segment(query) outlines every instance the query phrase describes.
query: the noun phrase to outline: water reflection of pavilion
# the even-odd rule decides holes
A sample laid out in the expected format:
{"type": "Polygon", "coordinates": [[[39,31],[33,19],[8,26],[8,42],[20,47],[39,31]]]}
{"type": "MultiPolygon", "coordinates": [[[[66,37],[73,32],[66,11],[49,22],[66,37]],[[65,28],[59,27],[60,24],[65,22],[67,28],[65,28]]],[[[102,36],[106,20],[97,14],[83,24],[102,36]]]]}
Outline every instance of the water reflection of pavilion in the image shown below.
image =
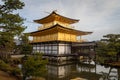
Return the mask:
{"type": "Polygon", "coordinates": [[[60,66],[53,65],[49,65],[47,66],[48,70],[48,75],[49,79],[53,80],[57,80],[55,79],[59,80],[60,78],[60,80],[65,78],[69,76],[71,72],[71,65],[60,65],[62,66],[58,65],[60,66]]]}
{"type": "Polygon", "coordinates": [[[47,65],[48,70],[48,74],[46,76],[46,80],[69,80],[73,79],[80,78],[88,80],[119,80],[120,76],[119,78],[120,74],[120,69],[118,68],[107,67],[95,64],[91,64],[79,63],[74,64],[70,63],[65,63],[67,64],[63,63],[62,64],[58,63],[54,64],[56,63],[52,64],[54,63],[47,65]]]}
{"type": "Polygon", "coordinates": [[[48,71],[48,75],[46,76],[46,80],[68,80],[73,79],[77,77],[84,78],[91,80],[97,80],[101,77],[100,76],[99,74],[96,74],[96,66],[91,64],[76,64],[78,65],[74,64],[68,64],[64,65],[58,65],[60,66],[54,65],[47,65],[48,71]]]}

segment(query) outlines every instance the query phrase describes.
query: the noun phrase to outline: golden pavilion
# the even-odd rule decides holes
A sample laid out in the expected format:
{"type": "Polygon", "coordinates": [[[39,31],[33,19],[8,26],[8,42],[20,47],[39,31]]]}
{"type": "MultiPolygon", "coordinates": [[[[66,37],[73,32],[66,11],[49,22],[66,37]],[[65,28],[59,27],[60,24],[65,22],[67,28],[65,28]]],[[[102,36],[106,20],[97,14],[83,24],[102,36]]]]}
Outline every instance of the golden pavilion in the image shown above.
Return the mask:
{"type": "Polygon", "coordinates": [[[71,27],[71,24],[79,22],[79,20],[68,18],[61,15],[60,15],[54,11],[47,16],[41,19],[35,20],[33,21],[40,24],[42,24],[42,26],[38,27],[38,31],[33,32],[29,33],[31,34],[29,35],[33,37],[33,41],[31,43],[33,46],[33,53],[38,52],[42,53],[47,56],[50,57],[56,56],[58,57],[60,55],[64,55],[64,58],[66,54],[72,54],[71,51],[72,53],[71,49],[72,43],[79,43],[84,42],[84,41],[81,36],[87,35],[92,33],[93,32],[88,32],[76,30],[72,25],[71,27]],[[78,41],[78,37],[80,38],[78,41]]]}

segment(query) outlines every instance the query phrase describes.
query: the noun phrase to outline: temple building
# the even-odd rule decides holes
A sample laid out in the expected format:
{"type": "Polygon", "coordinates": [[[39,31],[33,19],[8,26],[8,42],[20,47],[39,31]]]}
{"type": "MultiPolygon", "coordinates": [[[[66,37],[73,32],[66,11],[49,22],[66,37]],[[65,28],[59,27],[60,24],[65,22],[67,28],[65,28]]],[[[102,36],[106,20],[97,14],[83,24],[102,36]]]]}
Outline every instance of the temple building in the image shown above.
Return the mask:
{"type": "Polygon", "coordinates": [[[35,20],[33,21],[40,24],[42,24],[42,26],[38,27],[38,30],[34,32],[31,32],[30,35],[31,36],[33,37],[33,41],[31,43],[33,46],[33,53],[38,52],[43,53],[45,56],[50,57],[56,57],[58,58],[59,56],[64,57],[68,56],[68,54],[72,54],[71,51],[72,53],[71,49],[72,51],[71,47],[72,49],[72,44],[76,43],[80,43],[84,42],[84,39],[82,39],[82,36],[87,35],[93,33],[91,32],[87,32],[74,29],[75,28],[71,25],[78,22],[79,22],[79,20],[68,18],[61,15],[60,15],[54,11],[47,16],[41,19],[35,20]]]}

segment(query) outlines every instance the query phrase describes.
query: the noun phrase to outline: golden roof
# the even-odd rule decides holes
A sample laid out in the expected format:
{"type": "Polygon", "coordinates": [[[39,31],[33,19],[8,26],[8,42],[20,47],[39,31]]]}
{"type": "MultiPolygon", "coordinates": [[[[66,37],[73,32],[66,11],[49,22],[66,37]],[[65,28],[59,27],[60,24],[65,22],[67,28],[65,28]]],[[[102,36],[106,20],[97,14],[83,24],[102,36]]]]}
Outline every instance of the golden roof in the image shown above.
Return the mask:
{"type": "Polygon", "coordinates": [[[42,35],[53,34],[58,32],[62,32],[72,34],[74,34],[78,36],[91,34],[93,32],[88,32],[76,30],[71,28],[64,27],[58,24],[57,24],[53,26],[52,27],[41,30],[33,32],[30,33],[31,36],[38,36],[42,35]]]}
{"type": "Polygon", "coordinates": [[[42,24],[51,22],[56,20],[57,21],[58,21],[71,24],[78,22],[79,20],[68,18],[58,14],[57,14],[54,10],[51,14],[41,19],[35,20],[34,21],[34,22],[42,24]]]}

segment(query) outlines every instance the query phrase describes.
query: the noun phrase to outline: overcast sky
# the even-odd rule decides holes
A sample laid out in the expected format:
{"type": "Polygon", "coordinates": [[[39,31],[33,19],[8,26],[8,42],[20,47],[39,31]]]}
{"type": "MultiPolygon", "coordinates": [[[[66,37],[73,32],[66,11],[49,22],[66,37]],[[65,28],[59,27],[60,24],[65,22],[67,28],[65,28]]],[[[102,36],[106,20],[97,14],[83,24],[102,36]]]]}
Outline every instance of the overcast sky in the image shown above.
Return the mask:
{"type": "Polygon", "coordinates": [[[40,26],[40,25],[33,22],[33,20],[42,18],[48,15],[54,10],[57,10],[57,13],[61,14],[61,15],[75,19],[79,19],[80,20],[79,23],[74,24],[76,29],[84,31],[90,31],[94,32],[90,35],[83,37],[86,39],[90,41],[96,40],[100,40],[101,39],[103,35],[111,33],[115,33],[120,34],[120,0],[20,0],[23,1],[25,3],[25,7],[22,10],[18,11],[22,17],[26,19],[25,23],[24,25],[28,26],[28,27],[25,32],[29,32],[36,31],[38,26],[40,26]]]}

